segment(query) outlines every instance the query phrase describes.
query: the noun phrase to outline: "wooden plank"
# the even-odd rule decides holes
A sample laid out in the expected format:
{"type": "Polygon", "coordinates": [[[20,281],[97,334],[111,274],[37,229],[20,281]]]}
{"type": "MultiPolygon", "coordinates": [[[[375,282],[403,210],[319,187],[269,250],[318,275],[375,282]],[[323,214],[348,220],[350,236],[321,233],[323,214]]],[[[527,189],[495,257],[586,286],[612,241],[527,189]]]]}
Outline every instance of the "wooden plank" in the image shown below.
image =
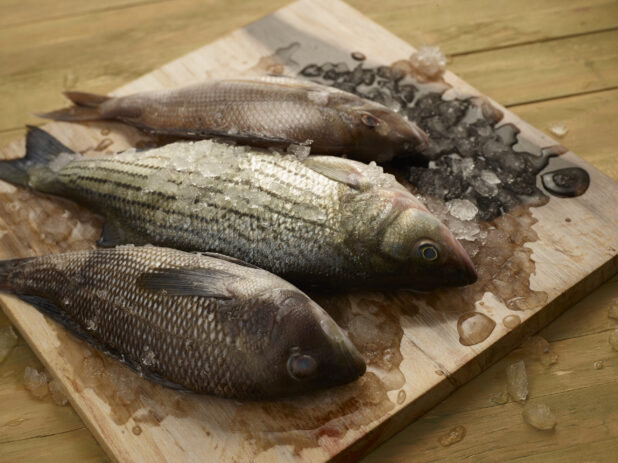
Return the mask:
{"type": "MultiPolygon", "coordinates": [[[[0,42],[8,44],[0,53],[0,96],[5,103],[0,109],[0,129],[17,128],[27,123],[41,123],[31,113],[55,109],[67,103],[59,91],[74,88],[96,92],[106,92],[214,39],[223,34],[285,4],[284,0],[238,2],[198,2],[187,0],[181,1],[141,5],[121,10],[106,11],[41,23],[30,24],[0,32],[0,42]],[[58,30],[62,30],[62,40],[52,40],[58,30]],[[134,17],[140,17],[140,28],[134,28],[134,17]]],[[[451,69],[473,85],[503,103],[512,104],[580,91],[582,87],[589,91],[618,85],[615,75],[616,50],[603,34],[598,40],[587,38],[587,45],[581,48],[578,37],[567,43],[561,41],[523,47],[523,51],[503,50],[482,54],[483,70],[474,58],[461,56],[453,61],[451,69]],[[526,60],[528,56],[535,56],[538,62],[532,68],[526,60]],[[536,77],[530,86],[528,72],[536,77]],[[595,72],[610,74],[600,79],[595,72]],[[560,66],[564,63],[569,67],[568,73],[560,66]],[[580,86],[572,74],[583,80],[580,86]]],[[[431,2],[421,2],[403,12],[393,8],[404,23],[401,31],[422,31],[427,21],[433,21],[438,17],[448,18],[440,32],[428,33],[433,38],[419,37],[414,39],[413,44],[434,43],[450,51],[448,43],[459,43],[459,52],[477,48],[472,37],[483,38],[489,46],[496,37],[478,32],[477,21],[494,24],[493,19],[482,19],[477,13],[481,7],[492,18],[499,18],[505,7],[515,15],[511,27],[511,15],[506,13],[496,25],[496,30],[511,31],[511,36],[530,27],[544,35],[543,22],[553,15],[552,26],[569,31],[575,23],[594,25],[618,16],[612,14],[615,2],[608,7],[601,1],[584,8],[577,0],[564,7],[553,1],[529,27],[530,17],[537,18],[538,7],[534,7],[535,15],[526,15],[526,9],[511,2],[502,3],[478,1],[471,5],[453,1],[443,8],[431,2]],[[463,17],[448,14],[449,8],[468,11],[463,17]],[[468,31],[457,40],[457,33],[469,27],[468,31]],[[422,14],[417,14],[413,8],[421,8],[422,14]],[[558,16],[554,13],[560,8],[564,9],[558,16]]],[[[387,15],[384,21],[394,19],[380,3],[363,2],[362,6],[377,14],[387,15]]]]}
{"type": "MultiPolygon", "coordinates": [[[[618,116],[618,91],[605,92],[510,108],[517,114],[537,127],[544,128],[555,122],[565,123],[569,128],[569,134],[562,140],[581,156],[600,170],[611,175],[615,162],[599,163],[597,156],[605,151],[607,161],[611,160],[613,146],[618,144],[618,135],[613,129],[613,122],[618,116]]],[[[612,322],[607,316],[607,308],[618,292],[618,277],[616,277],[550,324],[541,334],[550,341],[559,340],[606,331],[612,322]]],[[[487,406],[488,397],[503,390],[505,361],[501,361],[460,389],[446,402],[449,406],[440,409],[441,415],[459,404],[466,404],[468,409],[487,406]],[[470,390],[477,393],[472,397],[470,390]]],[[[73,439],[77,434],[65,432],[75,428],[75,420],[80,420],[73,411],[70,417],[33,399],[25,403],[20,403],[18,413],[28,414],[41,422],[46,427],[39,427],[41,436],[56,433],[66,433],[62,439],[73,440],[74,446],[91,445],[88,441],[73,439]],[[55,413],[52,420],[46,414],[50,412],[55,413]]],[[[7,383],[21,384],[23,366],[36,357],[31,353],[25,361],[18,361],[22,368],[14,370],[15,376],[0,373],[0,388],[6,387],[7,383]]],[[[578,377],[587,378],[593,384],[596,380],[592,370],[578,370],[578,377]]],[[[0,326],[5,326],[9,319],[0,311],[0,326]]],[[[11,404],[16,400],[12,394],[7,394],[5,400],[11,404]]],[[[558,383],[560,376],[552,375],[546,379],[558,383]]],[[[0,418],[0,423],[5,423],[18,418],[14,416],[10,419],[0,418]]],[[[23,131],[16,131],[10,140],[18,138],[23,131]]],[[[560,388],[553,387],[554,393],[560,393],[560,388]]],[[[385,445],[378,448],[376,453],[389,446],[385,445]]],[[[19,337],[19,344],[24,345],[23,338],[19,337]]],[[[408,434],[414,436],[414,430],[408,434]]],[[[402,456],[407,453],[402,449],[402,456]]],[[[6,412],[15,410],[8,408],[6,412]]]]}
{"type": "Polygon", "coordinates": [[[606,91],[556,100],[511,107],[509,109],[532,125],[541,129],[549,136],[553,135],[549,129],[553,124],[564,124],[570,131],[559,141],[569,147],[581,157],[613,179],[618,181],[618,162],[616,162],[616,146],[618,146],[618,136],[613,123],[618,117],[618,90],[606,91]]]}
{"type": "Polygon", "coordinates": [[[0,28],[14,27],[25,24],[41,21],[47,21],[62,18],[69,16],[76,16],[105,10],[125,8],[140,4],[156,2],[161,0],[107,0],[101,3],[87,2],[76,0],[65,0],[61,2],[51,1],[29,0],[3,0],[1,5],[3,13],[0,19],[0,28]]]}
{"type": "Polygon", "coordinates": [[[577,0],[573,1],[551,0],[540,2],[529,0],[514,2],[507,0],[473,0],[464,2],[456,0],[416,0],[404,2],[396,0],[386,0],[379,2],[371,0],[354,0],[349,3],[373,20],[407,42],[417,46],[424,43],[439,46],[449,55],[476,52],[482,50],[512,46],[523,43],[536,42],[610,29],[618,26],[618,3],[613,0],[577,0]]]}
{"type": "Polygon", "coordinates": [[[251,22],[285,4],[286,0],[251,1],[233,0],[226,2],[211,0],[201,2],[182,0],[173,2],[151,3],[120,9],[98,11],[86,15],[65,17],[52,21],[25,24],[19,27],[0,30],[0,42],[7,45],[0,50],[0,60],[4,63],[0,70],[0,97],[5,103],[0,110],[0,128],[13,129],[32,122],[42,123],[30,113],[66,104],[60,92],[64,89],[77,88],[105,92],[155,69],[163,64],[203,45],[231,30],[251,22]],[[62,31],[62,40],[56,39],[58,29],[62,31]],[[139,18],[139,27],[135,27],[136,18],[139,18]],[[7,111],[7,105],[13,108],[7,111]]]}
{"type": "Polygon", "coordinates": [[[544,403],[555,411],[558,423],[554,432],[542,433],[525,423],[522,418],[522,405],[514,403],[509,403],[500,407],[483,408],[482,420],[477,412],[466,412],[443,419],[425,420],[423,430],[413,435],[407,434],[408,441],[403,443],[401,434],[390,440],[402,446],[389,455],[377,451],[364,460],[366,463],[373,462],[438,462],[463,461],[467,458],[479,463],[494,461],[498,448],[500,461],[515,461],[535,456],[537,461],[544,461],[543,456],[578,444],[589,445],[611,441],[618,437],[615,426],[606,424],[615,423],[618,418],[618,402],[613,399],[618,389],[618,383],[614,382],[611,386],[596,386],[559,395],[528,400],[544,403]],[[438,439],[460,423],[466,423],[466,435],[463,440],[449,448],[444,448],[438,443],[438,439]],[[577,415],[572,409],[560,407],[563,402],[577,404],[577,415]],[[506,442],[497,440],[497,434],[505,436],[510,433],[514,436],[506,442]]]}
{"type": "Polygon", "coordinates": [[[66,462],[97,463],[110,462],[109,458],[101,452],[100,447],[86,428],[82,428],[68,433],[50,435],[28,440],[28,446],[21,441],[15,441],[0,446],[0,463],[13,463],[17,461],[32,463],[66,462]],[[79,441],[79,445],[74,444],[79,441]]]}
{"type": "Polygon", "coordinates": [[[14,348],[12,353],[0,366],[0,377],[9,380],[0,382],[0,399],[2,403],[11,405],[0,408],[0,444],[63,432],[68,432],[83,428],[83,423],[70,407],[61,407],[54,404],[49,397],[39,400],[33,397],[24,387],[24,368],[28,366],[42,370],[42,365],[29,347],[23,343],[14,348]]]}
{"type": "Polygon", "coordinates": [[[588,433],[582,438],[571,435],[579,433],[579,428],[572,425],[589,420],[612,422],[602,413],[606,403],[598,395],[598,390],[618,393],[618,359],[608,343],[608,332],[618,326],[618,321],[608,318],[608,310],[618,296],[618,275],[568,310],[538,334],[549,340],[551,348],[559,355],[558,362],[548,368],[529,358],[518,348],[464,386],[420,419],[383,444],[363,459],[363,463],[401,461],[454,461],[466,458],[477,461],[479,452],[488,460],[514,461],[610,461],[611,451],[607,443],[618,442],[618,427],[607,427],[611,439],[604,440],[606,436],[588,433]],[[557,432],[568,432],[572,440],[564,439],[559,448],[553,447],[554,434],[537,431],[533,437],[553,449],[534,449],[529,446],[530,435],[522,418],[520,409],[497,404],[491,400],[493,396],[506,390],[505,372],[508,365],[521,359],[526,362],[531,397],[543,401],[548,397],[553,398],[556,409],[568,415],[566,421],[559,421],[557,432]],[[473,423],[488,423],[486,428],[474,433],[468,430],[464,440],[449,447],[437,446],[437,437],[444,434],[455,425],[467,426],[473,423]],[[526,449],[530,454],[526,456],[505,456],[506,447],[526,449]],[[579,396],[588,397],[596,407],[592,410],[582,406],[579,396]],[[502,413],[502,422],[496,426],[489,416],[494,416],[496,411],[502,413]],[[603,370],[594,369],[594,362],[604,360],[603,370]],[[581,459],[560,459],[568,455],[575,455],[581,459]],[[581,391],[573,396],[572,391],[581,391]]]}
{"type": "Polygon", "coordinates": [[[567,38],[562,40],[530,44],[513,48],[494,50],[455,57],[450,64],[450,69],[467,82],[479,89],[485,94],[507,106],[612,88],[618,87],[618,47],[613,45],[618,41],[618,29],[579,37],[567,38]]]}
{"type": "MultiPolygon", "coordinates": [[[[604,207],[613,196],[616,186],[569,153],[569,161],[585,166],[592,173],[593,182],[589,193],[572,201],[554,201],[534,212],[539,221],[536,230],[544,246],[532,244],[537,264],[537,273],[531,284],[548,293],[550,303],[542,312],[522,312],[523,325],[507,337],[505,328],[499,326],[483,344],[468,349],[458,345],[455,326],[427,308],[419,311],[414,323],[402,316],[400,320],[404,335],[401,339],[402,374],[409,379],[403,389],[405,396],[403,403],[397,403],[398,389],[386,390],[389,409],[381,410],[378,417],[368,415],[369,409],[361,408],[342,419],[344,428],[335,428],[339,436],[331,436],[333,422],[318,422],[324,434],[279,432],[274,434],[277,445],[272,445],[273,426],[288,430],[296,425],[286,417],[284,404],[246,407],[209,398],[177,397],[171,392],[140,383],[145,392],[138,402],[158,409],[163,418],[158,425],[147,425],[138,437],[127,432],[136,421],[129,421],[119,426],[105,413],[109,400],[87,388],[80,387],[79,365],[84,354],[82,349],[30,308],[9,298],[2,299],[9,305],[9,314],[19,326],[26,327],[24,334],[51,369],[58,374],[71,393],[71,399],[107,450],[118,459],[192,458],[185,449],[209,452],[215,458],[291,459],[297,456],[307,461],[320,461],[341,451],[362,437],[364,441],[354,452],[364,451],[451,391],[456,384],[466,380],[508,349],[526,330],[534,330],[556,315],[566,303],[565,288],[569,290],[568,297],[576,298],[595,285],[612,269],[615,251],[604,246],[613,245],[614,235],[602,236],[614,223],[604,207]],[[550,224],[552,217],[564,217],[565,206],[573,217],[586,217],[572,224],[579,244],[592,249],[589,255],[577,256],[577,266],[571,256],[551,250],[551,244],[558,238],[550,224]],[[249,424],[229,429],[230,418],[238,417],[238,413],[248,415],[249,424]],[[299,436],[307,447],[299,450],[285,443],[296,443],[299,436]],[[437,367],[451,373],[449,378],[434,374],[437,367]],[[226,444],[225,456],[215,447],[224,440],[226,444]],[[368,437],[370,429],[379,433],[368,437]],[[589,237],[591,227],[597,235],[589,237]],[[380,422],[385,426],[376,431],[380,422]]],[[[313,60],[341,59],[352,50],[361,49],[372,59],[388,63],[411,54],[411,48],[365,20],[361,15],[336,2],[321,12],[319,25],[312,21],[317,8],[326,6],[319,2],[300,2],[248,28],[165,67],[159,71],[124,87],[120,92],[128,92],[136,89],[164,87],[212,75],[241,72],[255,63],[259,57],[295,40],[307,41],[294,58],[302,64],[313,60]],[[321,42],[311,38],[319,27],[321,42]],[[338,44],[337,48],[327,45],[331,41],[338,44]]],[[[67,124],[53,124],[49,129],[75,147],[91,145],[100,136],[98,131],[67,124]]],[[[507,112],[507,120],[516,122],[528,139],[543,146],[554,143],[507,112]]],[[[446,79],[462,91],[474,93],[473,89],[449,74],[446,79]]],[[[319,406],[315,399],[293,413],[298,416],[319,406]]],[[[504,307],[491,305],[497,319],[509,312],[504,307]]],[[[563,250],[573,245],[569,238],[561,236],[563,250]]],[[[4,155],[18,155],[20,148],[14,147],[4,155]]],[[[25,251],[13,242],[15,252],[25,251]]],[[[123,146],[120,138],[114,146],[123,146]]],[[[360,387],[359,394],[369,392],[360,387]]]]}

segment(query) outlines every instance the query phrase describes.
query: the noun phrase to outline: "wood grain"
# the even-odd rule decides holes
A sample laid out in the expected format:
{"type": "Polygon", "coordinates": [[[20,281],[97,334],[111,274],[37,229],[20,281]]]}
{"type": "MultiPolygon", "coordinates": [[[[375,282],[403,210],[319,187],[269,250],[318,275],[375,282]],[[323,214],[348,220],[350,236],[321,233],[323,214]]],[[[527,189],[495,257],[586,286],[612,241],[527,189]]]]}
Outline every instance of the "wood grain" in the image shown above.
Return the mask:
{"type": "Polygon", "coordinates": [[[557,363],[547,368],[526,356],[519,348],[459,390],[430,412],[367,456],[362,462],[444,462],[472,458],[476,461],[557,461],[577,462],[585,461],[612,462],[618,447],[618,408],[613,398],[618,392],[618,357],[608,342],[609,332],[618,327],[618,321],[608,318],[608,308],[618,300],[618,276],[594,293],[578,303],[539,334],[547,339],[559,358],[557,363]],[[530,400],[543,402],[552,407],[558,418],[556,431],[548,433],[535,430],[523,421],[521,404],[497,405],[490,398],[506,389],[506,366],[521,359],[525,360],[529,379],[530,400]],[[467,432],[464,440],[450,447],[443,447],[438,444],[438,438],[456,425],[465,425],[467,432]],[[594,361],[604,361],[603,369],[594,369],[594,361]]]}

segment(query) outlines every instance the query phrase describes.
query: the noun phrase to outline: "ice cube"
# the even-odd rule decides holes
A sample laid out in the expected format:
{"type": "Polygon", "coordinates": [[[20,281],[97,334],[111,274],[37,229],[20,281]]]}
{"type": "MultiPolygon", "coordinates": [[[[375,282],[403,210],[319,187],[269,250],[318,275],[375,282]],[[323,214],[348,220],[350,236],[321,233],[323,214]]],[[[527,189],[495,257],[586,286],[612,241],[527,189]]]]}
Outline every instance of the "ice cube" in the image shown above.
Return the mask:
{"type": "Polygon", "coordinates": [[[485,182],[490,185],[496,185],[500,183],[501,183],[501,181],[498,177],[493,171],[484,169],[486,170],[481,170],[481,179],[485,182]]]}
{"type": "Polygon", "coordinates": [[[618,329],[614,329],[611,333],[609,337],[609,342],[613,349],[618,351],[618,329]]]}
{"type": "Polygon", "coordinates": [[[26,367],[24,373],[24,386],[36,399],[41,399],[48,395],[48,379],[46,373],[43,371],[39,372],[37,369],[30,367],[26,367]]]}
{"type": "Polygon", "coordinates": [[[531,358],[539,361],[546,367],[555,363],[558,361],[558,356],[551,348],[550,344],[545,339],[540,336],[533,336],[522,342],[522,347],[525,353],[531,358]]]}
{"type": "Polygon", "coordinates": [[[507,390],[513,401],[525,401],[528,395],[528,383],[524,361],[521,360],[508,366],[506,371],[507,377],[507,390]]]}
{"type": "Polygon", "coordinates": [[[54,379],[48,383],[48,387],[51,398],[54,403],[59,406],[65,406],[68,402],[68,401],[60,384],[56,379],[54,379]]]}
{"type": "Polygon", "coordinates": [[[18,339],[16,334],[11,326],[7,326],[0,328],[0,364],[6,359],[16,344],[18,339]]]}
{"type": "Polygon", "coordinates": [[[551,125],[550,125],[549,129],[551,133],[560,138],[564,137],[568,132],[568,128],[565,124],[561,123],[555,123],[551,125]]]}
{"type": "Polygon", "coordinates": [[[417,52],[410,57],[410,61],[414,67],[422,74],[430,78],[436,78],[442,75],[446,68],[446,57],[438,46],[431,46],[423,45],[418,48],[417,52]]]}
{"type": "Polygon", "coordinates": [[[448,212],[455,217],[461,220],[468,221],[472,220],[478,214],[478,209],[474,203],[469,200],[465,199],[454,199],[446,203],[448,212]]]}
{"type": "Polygon", "coordinates": [[[465,437],[466,431],[464,426],[459,425],[453,428],[443,435],[438,439],[439,444],[445,447],[449,446],[461,441],[465,437]]]}
{"type": "Polygon", "coordinates": [[[292,144],[287,147],[287,153],[294,155],[298,160],[302,162],[310,155],[311,147],[306,145],[292,144]]]}
{"type": "Polygon", "coordinates": [[[496,404],[505,404],[508,402],[509,396],[507,392],[506,391],[502,391],[491,396],[490,401],[496,404]]]}
{"type": "Polygon", "coordinates": [[[525,404],[523,411],[523,417],[526,422],[535,428],[541,430],[552,430],[556,425],[557,421],[554,413],[547,405],[535,402],[530,402],[525,404]]]}

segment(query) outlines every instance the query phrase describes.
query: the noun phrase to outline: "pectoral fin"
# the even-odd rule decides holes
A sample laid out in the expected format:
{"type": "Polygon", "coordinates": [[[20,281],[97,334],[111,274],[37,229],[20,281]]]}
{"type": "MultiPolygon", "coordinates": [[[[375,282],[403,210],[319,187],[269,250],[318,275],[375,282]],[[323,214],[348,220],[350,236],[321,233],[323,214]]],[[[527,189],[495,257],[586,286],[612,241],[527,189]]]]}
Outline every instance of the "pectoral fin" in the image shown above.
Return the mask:
{"type": "Polygon", "coordinates": [[[330,179],[347,185],[352,188],[361,190],[367,183],[365,175],[353,164],[345,159],[341,158],[326,156],[311,156],[304,161],[305,166],[330,179]]]}
{"type": "Polygon", "coordinates": [[[112,219],[104,223],[101,236],[97,242],[97,245],[101,247],[114,247],[120,245],[127,244],[142,245],[149,244],[147,240],[135,233],[125,229],[126,228],[120,226],[116,220],[112,219]]]}
{"type": "Polygon", "coordinates": [[[145,289],[156,292],[160,292],[165,291],[168,295],[183,296],[202,296],[220,299],[232,299],[236,297],[231,287],[234,282],[238,277],[235,275],[225,271],[213,269],[195,268],[162,268],[152,272],[144,273],[138,277],[138,284],[145,289]]]}

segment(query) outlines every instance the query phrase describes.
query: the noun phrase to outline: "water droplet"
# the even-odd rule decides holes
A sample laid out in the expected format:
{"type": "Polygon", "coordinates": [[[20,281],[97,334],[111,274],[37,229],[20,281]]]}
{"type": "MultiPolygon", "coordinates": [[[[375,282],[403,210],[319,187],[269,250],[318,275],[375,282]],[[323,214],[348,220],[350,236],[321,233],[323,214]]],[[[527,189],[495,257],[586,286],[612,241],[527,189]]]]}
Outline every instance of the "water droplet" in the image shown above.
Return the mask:
{"type": "Polygon", "coordinates": [[[136,425],[132,427],[132,433],[135,435],[140,435],[142,432],[142,428],[138,425],[136,425]]]}
{"type": "Polygon", "coordinates": [[[489,317],[479,312],[467,312],[460,317],[457,323],[457,329],[460,337],[459,342],[465,346],[469,346],[477,344],[487,339],[495,327],[496,323],[489,317]]]}
{"type": "Polygon", "coordinates": [[[556,196],[561,197],[574,197],[582,195],[588,188],[590,181],[589,175],[583,168],[576,167],[561,169],[544,174],[541,177],[543,185],[547,191],[556,196]]]}
{"type": "Polygon", "coordinates": [[[523,413],[523,417],[526,422],[535,428],[541,430],[552,430],[556,425],[557,421],[555,415],[547,405],[535,402],[529,402],[524,406],[523,413]]]}
{"type": "Polygon", "coordinates": [[[363,61],[367,58],[366,57],[362,52],[356,51],[351,53],[351,57],[355,60],[358,61],[363,61]]]}
{"type": "Polygon", "coordinates": [[[604,364],[603,360],[598,360],[600,361],[595,361],[593,365],[594,369],[597,370],[603,369],[604,365],[604,364]]]}
{"type": "Polygon", "coordinates": [[[109,135],[111,132],[112,131],[108,128],[103,128],[102,130],[101,128],[100,134],[104,136],[109,135]]]}
{"type": "Polygon", "coordinates": [[[92,331],[96,330],[97,326],[95,321],[91,319],[86,321],[86,328],[88,331],[92,331]]]}
{"type": "Polygon", "coordinates": [[[439,444],[444,447],[447,447],[461,441],[465,437],[466,431],[464,426],[459,425],[453,428],[445,434],[441,436],[438,440],[439,444]]]}
{"type": "Polygon", "coordinates": [[[400,390],[398,393],[397,398],[397,404],[403,404],[406,398],[406,394],[404,390],[400,390]]]}
{"type": "Polygon", "coordinates": [[[152,350],[148,350],[148,346],[146,346],[144,355],[142,357],[142,364],[145,366],[150,366],[154,364],[155,360],[155,355],[153,351],[152,350]]]}
{"type": "Polygon", "coordinates": [[[516,315],[509,315],[503,318],[503,325],[509,330],[514,328],[520,325],[521,321],[520,317],[516,315]]]}

